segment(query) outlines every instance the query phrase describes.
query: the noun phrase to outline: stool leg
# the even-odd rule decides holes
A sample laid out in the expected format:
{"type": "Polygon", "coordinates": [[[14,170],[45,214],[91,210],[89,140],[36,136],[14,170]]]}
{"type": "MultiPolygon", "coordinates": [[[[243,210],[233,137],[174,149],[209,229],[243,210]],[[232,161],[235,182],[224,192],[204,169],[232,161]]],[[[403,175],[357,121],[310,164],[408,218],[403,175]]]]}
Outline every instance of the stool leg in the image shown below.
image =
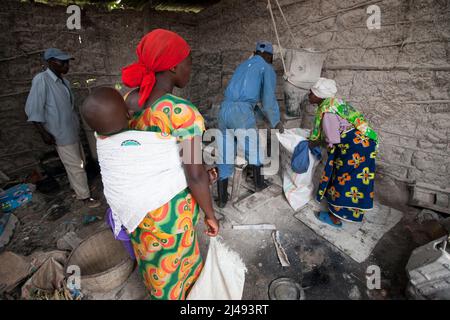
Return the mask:
{"type": "Polygon", "coordinates": [[[259,192],[268,187],[268,186],[264,181],[264,177],[261,172],[262,166],[254,166],[253,169],[253,176],[255,188],[255,192],[259,192]]]}
{"type": "Polygon", "coordinates": [[[226,206],[228,199],[228,193],[227,189],[228,185],[228,177],[227,179],[219,180],[217,181],[218,193],[218,199],[217,204],[219,208],[223,208],[226,206]]]}
{"type": "Polygon", "coordinates": [[[242,178],[244,168],[246,167],[244,166],[236,166],[233,178],[232,185],[231,199],[233,202],[234,203],[239,199],[239,195],[242,178]]]}

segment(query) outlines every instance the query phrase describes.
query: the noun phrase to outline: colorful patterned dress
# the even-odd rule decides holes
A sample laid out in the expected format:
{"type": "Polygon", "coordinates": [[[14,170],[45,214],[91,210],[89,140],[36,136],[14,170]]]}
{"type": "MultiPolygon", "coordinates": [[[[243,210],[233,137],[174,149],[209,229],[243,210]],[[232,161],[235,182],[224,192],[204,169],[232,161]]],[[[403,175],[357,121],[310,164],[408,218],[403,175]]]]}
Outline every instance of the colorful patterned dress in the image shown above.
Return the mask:
{"type": "MultiPolygon", "coordinates": [[[[203,266],[203,262],[199,250],[195,229],[199,216],[199,207],[188,188],[186,188],[160,208],[149,212],[139,226],[131,235],[131,239],[135,252],[139,269],[152,299],[175,300],[185,299],[191,287],[199,276],[203,266]]],[[[171,135],[181,141],[202,135],[204,130],[204,120],[197,108],[188,101],[167,93],[152,104],[153,105],[134,114],[129,124],[130,129],[144,131],[161,132],[162,135],[171,135]]]]}
{"type": "Polygon", "coordinates": [[[358,222],[362,221],[366,210],[373,209],[375,169],[375,161],[377,153],[377,135],[369,125],[362,115],[349,104],[339,99],[326,99],[319,107],[316,116],[315,127],[310,138],[312,140],[323,139],[321,128],[321,123],[324,113],[329,112],[336,114],[350,122],[354,126],[341,134],[341,142],[329,148],[327,162],[321,177],[317,198],[319,202],[325,197],[329,205],[329,211],[337,217],[345,221],[358,222]]]}

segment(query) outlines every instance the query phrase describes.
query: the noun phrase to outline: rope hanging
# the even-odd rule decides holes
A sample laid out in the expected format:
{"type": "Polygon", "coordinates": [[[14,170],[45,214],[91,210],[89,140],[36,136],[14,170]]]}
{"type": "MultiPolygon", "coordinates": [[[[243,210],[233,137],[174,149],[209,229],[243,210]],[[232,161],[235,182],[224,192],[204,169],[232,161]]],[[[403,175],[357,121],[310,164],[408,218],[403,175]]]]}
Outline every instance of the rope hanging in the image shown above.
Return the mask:
{"type": "MultiPolygon", "coordinates": [[[[297,88],[304,89],[305,89],[293,83],[289,78],[289,76],[286,67],[283,51],[278,33],[278,31],[272,8],[271,1],[272,0],[268,0],[268,4],[267,6],[270,13],[278,45],[280,49],[280,54],[282,62],[284,73],[283,77],[285,81],[289,82],[289,83],[297,88]]],[[[294,36],[278,0],[275,0],[275,1],[282,16],[286,25],[290,35],[297,49],[300,48],[300,45],[294,36]]]]}
{"type": "Polygon", "coordinates": [[[278,45],[280,49],[280,54],[283,66],[284,72],[285,77],[287,73],[285,62],[284,59],[283,48],[282,48],[278,34],[278,29],[277,31],[276,23],[274,18],[273,11],[271,6],[271,2],[272,1],[268,0],[268,8],[271,16],[274,29],[277,40],[278,45]]]}
{"type": "Polygon", "coordinates": [[[291,27],[290,27],[285,15],[280,5],[278,0],[275,0],[276,3],[283,18],[288,30],[291,37],[297,49],[300,48],[300,45],[297,40],[293,34],[291,27]]]}

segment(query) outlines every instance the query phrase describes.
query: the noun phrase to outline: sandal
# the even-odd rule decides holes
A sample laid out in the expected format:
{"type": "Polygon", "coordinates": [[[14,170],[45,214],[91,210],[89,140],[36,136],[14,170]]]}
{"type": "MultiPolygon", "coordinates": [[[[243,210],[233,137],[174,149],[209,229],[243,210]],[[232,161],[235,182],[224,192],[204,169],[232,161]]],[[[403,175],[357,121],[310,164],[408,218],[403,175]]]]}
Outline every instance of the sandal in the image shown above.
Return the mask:
{"type": "Polygon", "coordinates": [[[86,198],[88,199],[83,199],[84,205],[88,206],[90,208],[96,208],[100,206],[101,204],[101,202],[92,198],[86,198]]]}
{"type": "Polygon", "coordinates": [[[329,212],[325,211],[323,211],[319,213],[316,216],[319,220],[325,223],[337,228],[341,228],[342,227],[342,223],[340,220],[338,224],[335,224],[331,218],[329,212]]]}

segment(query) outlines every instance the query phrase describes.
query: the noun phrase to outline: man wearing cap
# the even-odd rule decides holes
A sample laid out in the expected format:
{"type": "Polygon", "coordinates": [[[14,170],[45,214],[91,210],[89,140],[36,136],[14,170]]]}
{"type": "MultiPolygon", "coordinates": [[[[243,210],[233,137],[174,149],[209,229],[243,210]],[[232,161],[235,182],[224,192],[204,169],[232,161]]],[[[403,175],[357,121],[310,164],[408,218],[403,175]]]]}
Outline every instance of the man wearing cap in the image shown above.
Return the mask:
{"type": "Polygon", "coordinates": [[[218,139],[219,162],[218,167],[219,171],[218,190],[218,207],[224,207],[228,199],[227,189],[229,177],[234,173],[234,153],[237,143],[246,144],[238,147],[245,151],[245,157],[253,169],[253,177],[256,191],[262,190],[265,186],[261,171],[262,166],[258,154],[258,142],[245,139],[245,143],[229,135],[229,129],[256,129],[255,106],[261,101],[261,110],[272,128],[282,129],[279,108],[275,94],[276,84],[276,75],[272,66],[273,58],[273,48],[271,43],[266,41],[259,41],[253,56],[238,66],[231,79],[225,92],[225,96],[219,111],[219,128],[223,135],[223,139],[218,139]]]}
{"type": "Polygon", "coordinates": [[[74,108],[74,97],[68,80],[64,79],[62,75],[69,71],[69,61],[73,59],[70,55],[56,48],[50,48],[45,51],[44,58],[48,65],[48,68],[34,77],[32,81],[32,86],[26,102],[25,111],[28,117],[28,121],[34,123],[45,143],[49,145],[55,145],[57,151],[61,160],[65,167],[71,186],[75,192],[77,198],[85,202],[85,204],[92,208],[100,206],[100,202],[91,198],[86,173],[84,166],[85,162],[83,150],[79,138],[79,119],[74,108]]]}

